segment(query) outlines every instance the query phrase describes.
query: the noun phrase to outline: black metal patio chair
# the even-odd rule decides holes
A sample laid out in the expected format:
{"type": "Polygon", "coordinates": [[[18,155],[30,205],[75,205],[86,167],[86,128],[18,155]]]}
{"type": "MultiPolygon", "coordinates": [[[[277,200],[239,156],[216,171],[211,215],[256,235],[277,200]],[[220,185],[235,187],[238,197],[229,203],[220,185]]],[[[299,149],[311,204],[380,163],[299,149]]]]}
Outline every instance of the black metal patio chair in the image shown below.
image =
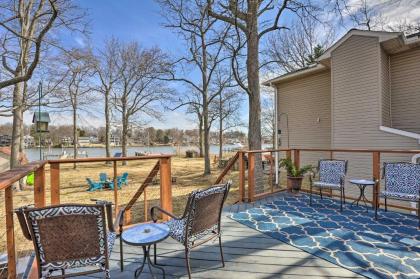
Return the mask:
{"type": "Polygon", "coordinates": [[[329,160],[323,159],[319,160],[317,170],[310,175],[310,200],[309,202],[312,207],[312,191],[313,187],[319,188],[320,197],[323,198],[322,194],[322,190],[325,189],[337,190],[340,191],[340,211],[344,210],[343,209],[343,201],[345,205],[345,192],[344,194],[345,177],[347,173],[348,160],[329,160]],[[318,181],[314,181],[318,173],[319,179],[318,181]]]}
{"type": "MultiPolygon", "coordinates": [[[[170,229],[170,236],[174,239],[182,244],[185,248],[185,256],[187,269],[189,278],[191,278],[191,271],[189,255],[191,250],[196,247],[213,239],[218,238],[223,268],[225,265],[223,255],[221,236],[221,216],[223,205],[227,197],[231,184],[231,180],[225,184],[215,185],[209,188],[192,192],[189,197],[182,217],[178,217],[166,211],[159,207],[155,207],[151,208],[151,218],[156,223],[158,219],[156,210],[173,218],[166,223],[170,229]]],[[[156,246],[154,246],[154,254],[156,263],[156,246]]]]}
{"type": "MultiPolygon", "coordinates": [[[[384,181],[385,190],[380,192],[378,197],[384,197],[385,211],[387,211],[387,199],[390,199],[406,201],[417,202],[417,213],[419,221],[418,227],[420,228],[420,164],[405,162],[395,162],[391,163],[384,163],[383,167],[382,178],[384,181]]],[[[375,218],[377,218],[378,204],[375,207],[375,218]]]]}

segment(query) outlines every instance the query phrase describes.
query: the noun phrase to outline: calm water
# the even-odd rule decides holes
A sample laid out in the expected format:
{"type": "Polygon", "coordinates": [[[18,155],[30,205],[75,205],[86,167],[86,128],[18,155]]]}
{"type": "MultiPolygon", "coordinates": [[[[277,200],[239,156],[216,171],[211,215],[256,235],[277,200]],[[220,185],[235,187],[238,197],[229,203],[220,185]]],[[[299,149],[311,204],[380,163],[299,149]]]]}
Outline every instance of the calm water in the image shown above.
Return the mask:
{"type": "MultiPolygon", "coordinates": [[[[165,146],[158,146],[154,147],[127,147],[128,156],[134,156],[136,152],[143,152],[163,154],[178,154],[176,153],[185,154],[185,150],[191,149],[199,151],[197,147],[183,146],[179,147],[165,146]]],[[[86,150],[88,157],[105,157],[105,148],[89,147],[84,147],[79,148],[80,153],[86,150]]],[[[25,151],[29,161],[39,160],[39,148],[32,148],[30,149],[25,149],[25,151]]],[[[71,156],[73,149],[71,148],[53,148],[49,149],[47,148],[43,148],[43,152],[47,152],[51,154],[55,154],[57,155],[61,154],[64,149],[71,156]]],[[[210,153],[215,155],[218,154],[219,146],[217,145],[210,145],[210,153]]],[[[112,147],[111,150],[111,156],[118,152],[121,152],[121,147],[112,147]]],[[[233,145],[224,145],[223,149],[231,149],[237,146],[233,145]]]]}

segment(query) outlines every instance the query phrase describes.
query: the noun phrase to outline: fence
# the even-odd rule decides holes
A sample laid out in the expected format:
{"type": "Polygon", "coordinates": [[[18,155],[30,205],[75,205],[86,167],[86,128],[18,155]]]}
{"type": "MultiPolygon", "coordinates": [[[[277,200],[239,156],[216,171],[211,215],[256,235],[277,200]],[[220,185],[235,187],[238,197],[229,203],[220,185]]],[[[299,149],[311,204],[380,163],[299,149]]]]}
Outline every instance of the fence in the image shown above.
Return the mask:
{"type": "MultiPolygon", "coordinates": [[[[346,177],[363,176],[357,178],[369,178],[378,181],[373,190],[374,193],[370,195],[372,204],[384,204],[377,197],[381,190],[381,166],[384,161],[408,161],[410,155],[419,154],[420,150],[385,150],[363,149],[324,149],[304,148],[284,149],[239,151],[219,177],[217,181],[222,181],[225,175],[235,164],[239,164],[239,202],[252,202],[270,195],[277,192],[287,190],[286,179],[279,179],[278,184],[274,183],[275,171],[275,158],[291,158],[297,167],[306,164],[310,164],[315,165],[319,159],[344,159],[350,161],[349,166],[350,174],[346,177]],[[267,184],[267,179],[256,179],[256,162],[261,162],[264,171],[264,165],[268,165],[270,170],[269,174],[268,185],[267,184]]],[[[345,187],[351,190],[346,192],[346,198],[353,200],[357,199],[357,188],[345,187]]],[[[412,210],[412,208],[402,205],[404,203],[397,203],[389,206],[401,209],[412,210]]],[[[302,191],[308,191],[307,187],[303,187],[302,191]]],[[[332,196],[337,196],[330,192],[328,193],[332,196]]]]}
{"type": "MultiPolygon", "coordinates": [[[[37,207],[48,205],[46,204],[56,205],[61,203],[62,193],[60,178],[62,173],[63,165],[98,163],[108,163],[112,164],[112,176],[113,188],[112,195],[115,211],[117,213],[121,205],[117,179],[118,173],[118,163],[134,161],[156,161],[151,170],[146,177],[142,184],[126,204],[128,221],[131,221],[131,209],[136,201],[143,195],[143,205],[146,218],[148,207],[148,200],[146,196],[146,189],[153,181],[158,172],[160,173],[160,187],[159,191],[160,205],[168,211],[172,212],[171,163],[171,155],[157,155],[155,156],[113,158],[89,158],[77,159],[55,160],[34,162],[5,172],[0,174],[0,191],[4,193],[4,203],[5,227],[7,258],[7,274],[8,278],[17,278],[17,261],[16,246],[19,245],[20,239],[18,235],[21,230],[15,228],[14,210],[18,207],[32,203],[37,207]],[[33,198],[24,197],[25,199],[20,198],[19,193],[13,189],[13,184],[34,171],[35,176],[33,192],[33,198]],[[48,173],[50,180],[50,187],[48,190],[46,180],[48,173]],[[19,203],[13,200],[17,197],[19,198],[19,203]],[[19,238],[18,243],[15,238],[19,238]],[[49,195],[50,200],[46,199],[49,195]],[[49,173],[46,172],[49,167],[49,173]]],[[[76,192],[73,198],[78,200],[78,195],[76,192]]]]}

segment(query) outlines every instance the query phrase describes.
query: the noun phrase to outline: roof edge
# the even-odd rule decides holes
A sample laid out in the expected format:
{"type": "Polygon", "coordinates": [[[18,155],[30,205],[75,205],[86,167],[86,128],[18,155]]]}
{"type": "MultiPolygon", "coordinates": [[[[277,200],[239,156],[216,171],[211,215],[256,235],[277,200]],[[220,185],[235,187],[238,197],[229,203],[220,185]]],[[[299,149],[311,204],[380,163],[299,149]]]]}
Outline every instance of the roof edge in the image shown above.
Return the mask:
{"type": "Polygon", "coordinates": [[[374,31],[355,29],[350,29],[347,33],[336,42],[321,55],[317,60],[318,62],[324,60],[328,59],[331,57],[331,53],[353,35],[369,37],[375,36],[379,38],[379,42],[381,42],[400,37],[401,35],[404,39],[405,37],[403,32],[398,32],[378,31],[374,31]]]}
{"type": "Polygon", "coordinates": [[[327,67],[321,64],[318,63],[313,65],[306,68],[282,75],[277,77],[263,82],[262,85],[266,86],[270,86],[274,83],[276,83],[287,80],[314,73],[327,69],[327,67]]]}

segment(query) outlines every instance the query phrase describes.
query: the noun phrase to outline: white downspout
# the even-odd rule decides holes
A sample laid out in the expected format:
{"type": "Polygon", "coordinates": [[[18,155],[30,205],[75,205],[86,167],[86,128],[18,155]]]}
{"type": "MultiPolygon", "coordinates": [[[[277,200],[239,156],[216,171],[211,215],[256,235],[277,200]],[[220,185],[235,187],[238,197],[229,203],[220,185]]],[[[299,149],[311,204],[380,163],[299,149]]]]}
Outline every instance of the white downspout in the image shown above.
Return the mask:
{"type": "MultiPolygon", "coordinates": [[[[275,135],[274,140],[275,140],[274,144],[274,148],[276,149],[280,148],[278,146],[278,106],[277,97],[278,99],[277,92],[277,87],[273,87],[272,83],[270,83],[270,87],[274,88],[274,107],[275,123],[274,127],[275,131],[274,130],[275,135]]],[[[279,158],[277,150],[275,153],[275,184],[278,185],[279,185],[279,158]]]]}

